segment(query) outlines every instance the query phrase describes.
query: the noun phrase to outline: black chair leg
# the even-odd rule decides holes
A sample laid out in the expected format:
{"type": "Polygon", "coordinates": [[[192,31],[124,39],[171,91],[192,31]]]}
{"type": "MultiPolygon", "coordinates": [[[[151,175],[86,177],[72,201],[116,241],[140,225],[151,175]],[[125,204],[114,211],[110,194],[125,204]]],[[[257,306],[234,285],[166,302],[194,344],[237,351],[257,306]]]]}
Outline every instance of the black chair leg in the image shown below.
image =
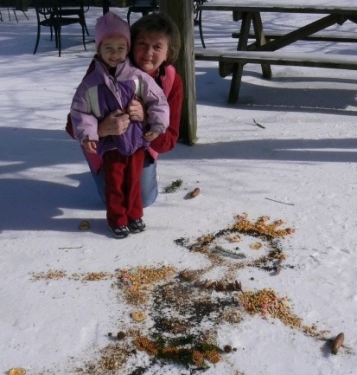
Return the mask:
{"type": "Polygon", "coordinates": [[[84,26],[85,31],[88,36],[90,35],[89,32],[88,28],[87,27],[85,18],[84,14],[81,14],[80,17],[81,21],[80,23],[83,29],[84,26]]]}
{"type": "Polygon", "coordinates": [[[55,47],[57,50],[58,46],[58,32],[56,28],[54,29],[55,41],[55,47]]]}
{"type": "Polygon", "coordinates": [[[129,8],[127,15],[127,20],[129,26],[130,24],[130,17],[131,11],[129,8]]]}
{"type": "MultiPolygon", "coordinates": [[[[18,20],[17,16],[16,11],[14,8],[12,10],[16,21],[18,24],[18,20]]],[[[10,7],[8,7],[8,12],[9,20],[11,20],[10,7]]]]}
{"type": "Polygon", "coordinates": [[[203,35],[202,24],[202,12],[200,9],[198,16],[198,21],[199,31],[201,43],[204,49],[205,48],[206,48],[203,35]]]}
{"type": "Polygon", "coordinates": [[[86,26],[84,21],[84,24],[81,25],[82,29],[82,38],[85,51],[87,51],[86,46],[85,38],[86,30],[86,26]]]}
{"type": "Polygon", "coordinates": [[[40,37],[40,25],[38,25],[37,36],[34,50],[33,54],[36,54],[39,43],[40,37]]]}
{"type": "Polygon", "coordinates": [[[22,11],[25,16],[28,21],[29,19],[25,12],[23,11],[22,11]]]}
{"type": "Polygon", "coordinates": [[[59,26],[56,33],[57,37],[56,45],[57,44],[58,44],[59,56],[60,58],[61,56],[61,26],[59,26]]]}

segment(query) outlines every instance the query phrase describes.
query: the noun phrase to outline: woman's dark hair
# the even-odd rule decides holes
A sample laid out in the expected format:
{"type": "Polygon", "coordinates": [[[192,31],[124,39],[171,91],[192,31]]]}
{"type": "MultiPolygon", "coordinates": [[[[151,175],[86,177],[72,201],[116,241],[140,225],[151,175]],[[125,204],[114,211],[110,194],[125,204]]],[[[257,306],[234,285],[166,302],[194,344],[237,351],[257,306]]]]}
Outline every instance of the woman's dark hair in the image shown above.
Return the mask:
{"type": "Polygon", "coordinates": [[[180,33],[177,26],[169,16],[163,13],[153,13],[142,17],[130,26],[131,36],[131,45],[134,45],[139,33],[144,33],[144,34],[153,32],[162,33],[168,37],[168,54],[166,62],[167,65],[174,63],[177,59],[181,45],[180,33]]]}

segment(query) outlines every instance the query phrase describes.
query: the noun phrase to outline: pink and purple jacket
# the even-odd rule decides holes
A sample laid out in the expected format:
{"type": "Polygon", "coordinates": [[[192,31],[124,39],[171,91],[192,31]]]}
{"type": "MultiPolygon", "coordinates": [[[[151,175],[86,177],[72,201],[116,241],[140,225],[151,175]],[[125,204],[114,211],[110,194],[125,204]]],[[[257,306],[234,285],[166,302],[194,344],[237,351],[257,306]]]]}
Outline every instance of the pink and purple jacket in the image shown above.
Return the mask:
{"type": "Polygon", "coordinates": [[[144,132],[148,130],[160,133],[164,133],[169,125],[169,106],[164,92],[149,75],[133,66],[128,58],[117,66],[114,77],[110,74],[105,64],[96,59],[94,70],[85,77],[77,89],[73,99],[70,113],[75,137],[81,144],[86,140],[98,141],[97,151],[101,155],[110,150],[116,149],[123,155],[132,155],[139,147],[148,147],[149,143],[143,137],[144,132]],[[149,130],[140,122],[132,121],[124,134],[119,136],[107,136],[99,139],[98,132],[98,123],[116,109],[126,111],[128,104],[136,97],[141,98],[147,108],[147,121],[149,125],[149,130]]]}

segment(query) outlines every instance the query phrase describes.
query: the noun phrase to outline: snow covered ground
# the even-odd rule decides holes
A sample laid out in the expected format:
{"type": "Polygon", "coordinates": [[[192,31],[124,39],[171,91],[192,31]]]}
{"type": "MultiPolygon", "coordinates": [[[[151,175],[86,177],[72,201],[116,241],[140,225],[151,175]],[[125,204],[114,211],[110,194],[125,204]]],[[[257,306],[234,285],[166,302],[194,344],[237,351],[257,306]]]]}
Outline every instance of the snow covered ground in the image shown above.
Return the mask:
{"type": "MultiPolygon", "coordinates": [[[[160,156],[158,170],[161,192],[156,203],[145,210],[146,232],[121,241],[111,238],[106,226],[105,213],[77,144],[66,135],[64,127],[72,96],[94,53],[93,28],[101,8],[91,8],[86,16],[89,28],[88,51],[84,51],[76,25],[63,31],[63,51],[61,59],[44,31],[36,56],[32,54],[36,33],[35,13],[28,10],[29,21],[18,11],[19,23],[3,14],[4,21],[0,23],[0,133],[1,137],[0,162],[0,242],[0,372],[6,374],[13,367],[25,368],[29,375],[48,374],[190,374],[192,369],[173,364],[159,365],[144,351],[133,352],[136,332],[147,338],[155,332],[161,307],[150,298],[158,293],[160,282],[149,284],[149,303],[133,306],[125,297],[128,290],[123,271],[128,270],[129,278],[145,269],[174,266],[175,272],[163,284],[187,291],[187,312],[192,308],[191,299],[209,301],[217,311],[187,323],[185,334],[207,334],[218,347],[231,346],[234,351],[220,354],[220,361],[214,365],[206,358],[207,374],[244,375],[340,375],[355,374],[357,362],[357,241],[356,192],[357,186],[356,95],[357,73],[353,71],[273,66],[273,80],[262,80],[259,65],[249,65],[245,67],[239,103],[227,104],[230,77],[220,79],[216,63],[196,62],[198,143],[191,147],[179,143],[173,152],[160,156]],[[270,314],[249,314],[241,302],[242,292],[205,291],[176,277],[183,269],[204,270],[201,279],[221,280],[225,277],[240,281],[244,292],[254,294],[269,289],[308,327],[316,325],[317,337],[308,336],[301,328],[292,328],[270,314]],[[252,266],[253,261],[268,254],[273,242],[240,233],[242,242],[232,243],[218,233],[236,223],[235,216],[245,214],[252,224],[261,216],[269,216],[268,223],[283,219],[282,229],[292,227],[296,232],[279,239],[277,249],[284,257],[279,274],[273,270],[277,263],[265,261],[262,267],[252,266]],[[218,237],[209,250],[220,248],[232,252],[205,253],[202,244],[192,251],[187,248],[200,237],[209,234],[218,237]],[[107,348],[115,344],[128,362],[120,367],[116,356],[116,371],[100,371],[114,354],[107,348]],[[330,354],[330,339],[344,332],[345,340],[337,355],[330,354]],[[135,324],[130,314],[137,309],[146,311],[147,320],[135,324]],[[172,194],[163,192],[175,180],[182,180],[182,186],[172,194]],[[194,199],[184,199],[197,186],[202,193],[194,199]],[[77,229],[83,219],[91,223],[88,232],[77,229]],[[222,318],[229,313],[241,317],[234,323],[222,318]],[[121,342],[110,335],[121,331],[127,334],[121,342]],[[251,245],[258,241],[264,246],[259,250],[252,250],[251,245]],[[219,311],[219,301],[227,304],[227,310],[219,311]],[[231,253],[245,255],[244,259],[234,259],[231,253]]],[[[228,37],[237,27],[230,14],[208,12],[204,16],[204,31],[207,47],[224,46],[234,49],[236,41],[228,37]]],[[[288,48],[295,51],[357,54],[354,44],[300,43],[288,48]]],[[[281,28],[302,22],[302,16],[266,15],[266,28],[281,28]]],[[[346,22],[344,29],[356,32],[356,24],[346,22]]],[[[126,9],[114,8],[121,16],[126,17],[126,9]]],[[[179,319],[181,315],[171,307],[171,315],[179,319]]],[[[195,43],[201,45],[196,29],[195,43]]]]}

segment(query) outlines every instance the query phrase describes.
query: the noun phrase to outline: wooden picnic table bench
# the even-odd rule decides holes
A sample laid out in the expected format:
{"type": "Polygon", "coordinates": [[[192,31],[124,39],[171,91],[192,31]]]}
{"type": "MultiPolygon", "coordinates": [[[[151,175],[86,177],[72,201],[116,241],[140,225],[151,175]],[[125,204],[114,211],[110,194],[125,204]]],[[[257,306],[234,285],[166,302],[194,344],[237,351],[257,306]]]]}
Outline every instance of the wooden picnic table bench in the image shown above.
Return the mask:
{"type": "MultiPolygon", "coordinates": [[[[334,42],[344,42],[346,37],[344,33],[339,33],[340,28],[329,35],[326,29],[334,25],[341,25],[348,20],[357,23],[357,6],[332,6],[304,4],[273,4],[268,2],[230,1],[213,1],[203,4],[200,8],[201,13],[206,10],[221,11],[232,11],[234,21],[241,21],[240,31],[236,34],[238,38],[237,51],[223,51],[218,49],[204,50],[195,49],[195,59],[204,60],[219,61],[220,75],[225,76],[232,73],[232,78],[228,102],[235,103],[238,99],[244,64],[255,63],[261,64],[264,78],[272,78],[271,64],[313,67],[321,67],[337,69],[357,69],[357,65],[354,60],[357,60],[357,56],[315,53],[308,52],[300,53],[281,52],[280,49],[302,40],[315,41],[318,36],[320,41],[329,39],[334,42]],[[309,13],[323,16],[316,20],[293,30],[283,31],[277,33],[272,37],[265,33],[261,16],[262,12],[293,13],[309,13]],[[248,43],[252,36],[255,40],[252,44],[248,43]]],[[[350,32],[349,37],[353,37],[350,32]]],[[[353,41],[357,41],[356,36],[353,41]]]]}
{"type": "MultiPolygon", "coordinates": [[[[353,33],[354,32],[342,32],[327,31],[325,32],[319,32],[311,35],[307,35],[307,36],[300,39],[301,40],[325,42],[334,42],[353,43],[357,43],[357,32],[353,33]]],[[[272,31],[265,31],[264,34],[267,41],[281,37],[292,31],[280,30],[274,30],[272,31]]],[[[232,38],[239,39],[241,35],[240,31],[236,31],[231,34],[232,38]]],[[[249,32],[248,37],[250,39],[256,39],[256,36],[254,32],[249,32]]]]}
{"type": "Polygon", "coordinates": [[[260,64],[285,65],[294,66],[317,67],[339,69],[357,70],[357,60],[355,56],[347,56],[319,53],[305,53],[274,51],[276,52],[262,51],[229,51],[217,49],[213,49],[195,48],[195,60],[216,61],[220,62],[220,76],[225,77],[231,73],[231,69],[229,64],[245,64],[249,63],[260,64]]]}

